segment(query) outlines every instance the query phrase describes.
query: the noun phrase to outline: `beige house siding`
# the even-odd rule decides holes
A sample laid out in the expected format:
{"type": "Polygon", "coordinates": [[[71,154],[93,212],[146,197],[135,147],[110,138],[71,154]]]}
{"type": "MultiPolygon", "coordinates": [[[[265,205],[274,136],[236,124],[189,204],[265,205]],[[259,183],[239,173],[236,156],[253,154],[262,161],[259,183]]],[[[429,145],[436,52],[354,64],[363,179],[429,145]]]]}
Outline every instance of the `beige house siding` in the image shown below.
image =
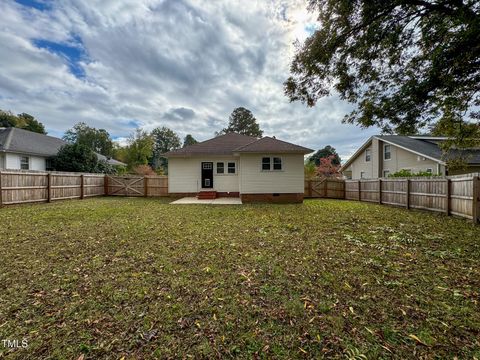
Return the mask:
{"type": "Polygon", "coordinates": [[[356,158],[343,172],[347,173],[351,172],[352,179],[360,179],[362,171],[364,174],[364,178],[376,178],[384,176],[384,171],[388,171],[392,174],[403,169],[408,169],[414,172],[427,171],[427,169],[432,169],[432,174],[440,174],[445,175],[445,167],[437,162],[418,155],[398,147],[392,144],[389,144],[374,138],[369,146],[362,152],[356,158]],[[387,160],[384,159],[384,149],[385,145],[390,145],[391,158],[387,160]],[[371,149],[371,159],[368,163],[366,160],[366,150],[371,149]]]}
{"type": "Polygon", "coordinates": [[[296,193],[304,193],[304,158],[303,154],[254,154],[251,155],[245,154],[240,155],[240,193],[247,194],[296,193]],[[273,157],[282,157],[282,171],[262,171],[262,157],[266,156],[273,157]]]}
{"type": "Polygon", "coordinates": [[[169,170],[169,193],[191,193],[201,191],[201,162],[213,162],[214,171],[213,182],[213,190],[220,192],[239,192],[239,161],[238,157],[211,157],[175,158],[171,157],[168,164],[169,170]],[[227,162],[236,162],[236,174],[216,174],[216,162],[225,162],[225,172],[227,172],[227,162]]]}

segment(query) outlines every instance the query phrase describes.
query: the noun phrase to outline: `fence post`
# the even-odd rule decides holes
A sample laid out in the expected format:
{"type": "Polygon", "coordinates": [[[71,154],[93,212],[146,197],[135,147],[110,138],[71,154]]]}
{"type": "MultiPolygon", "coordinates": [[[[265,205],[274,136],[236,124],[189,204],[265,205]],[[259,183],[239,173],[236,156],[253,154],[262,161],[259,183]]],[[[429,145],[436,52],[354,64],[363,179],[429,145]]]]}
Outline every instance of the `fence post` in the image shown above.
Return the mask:
{"type": "Polygon", "coordinates": [[[3,198],[2,183],[2,174],[0,170],[0,207],[3,207],[3,198]]]}
{"type": "Polygon", "coordinates": [[[84,199],[84,174],[81,174],[80,177],[81,182],[80,191],[80,199],[84,199]]]}
{"type": "Polygon", "coordinates": [[[381,204],[382,204],[382,181],[379,177],[378,182],[378,203],[381,204]]]}
{"type": "Polygon", "coordinates": [[[472,219],[474,223],[474,224],[478,224],[480,221],[480,203],[479,199],[480,193],[480,177],[476,176],[472,178],[473,185],[473,189],[472,210],[472,219]]]}
{"type": "Polygon", "coordinates": [[[446,179],[446,207],[445,212],[447,216],[450,215],[451,203],[451,181],[450,179],[446,179]]]}
{"type": "Polygon", "coordinates": [[[361,182],[362,181],[358,180],[358,201],[361,201],[361,182]]]}
{"type": "Polygon", "coordinates": [[[108,175],[105,174],[104,177],[104,196],[108,196],[109,186],[108,175]]]}
{"type": "Polygon", "coordinates": [[[144,175],[144,197],[148,197],[148,179],[147,175],[144,175]]]}
{"type": "Polygon", "coordinates": [[[409,209],[410,209],[410,179],[406,179],[406,208],[409,209]]]}
{"type": "Polygon", "coordinates": [[[51,203],[52,191],[51,193],[52,179],[52,174],[50,173],[48,173],[47,178],[47,202],[51,203]]]}

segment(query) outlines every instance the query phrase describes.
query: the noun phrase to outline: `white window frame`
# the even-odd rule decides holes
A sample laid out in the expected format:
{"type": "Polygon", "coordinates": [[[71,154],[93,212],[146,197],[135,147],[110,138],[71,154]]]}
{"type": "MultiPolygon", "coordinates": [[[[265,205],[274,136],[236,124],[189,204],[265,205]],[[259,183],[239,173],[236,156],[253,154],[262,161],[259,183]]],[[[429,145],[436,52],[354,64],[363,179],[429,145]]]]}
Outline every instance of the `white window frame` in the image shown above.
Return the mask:
{"type": "Polygon", "coordinates": [[[29,170],[30,168],[30,157],[26,156],[20,156],[20,169],[23,170],[29,170]],[[22,167],[25,165],[24,159],[26,159],[26,168],[22,167]]]}
{"type": "Polygon", "coordinates": [[[389,169],[384,169],[382,173],[383,177],[382,175],[383,178],[387,178],[390,173],[391,173],[389,169]],[[389,174],[385,175],[386,171],[387,173],[389,174]]]}
{"type": "Polygon", "coordinates": [[[216,162],[216,166],[215,171],[216,169],[215,173],[218,175],[225,175],[225,163],[223,162],[216,162]],[[218,165],[221,164],[222,164],[222,168],[223,172],[218,172],[218,165]]]}
{"type": "Polygon", "coordinates": [[[390,144],[384,144],[383,149],[383,157],[384,161],[388,161],[391,160],[391,150],[392,148],[390,144]],[[386,150],[388,146],[389,151],[388,152],[390,157],[387,160],[386,156],[387,152],[386,150]]]}
{"type": "Polygon", "coordinates": [[[272,160],[270,156],[262,156],[261,161],[261,171],[271,171],[272,167],[272,160]],[[267,164],[265,163],[264,163],[264,159],[268,159],[267,158],[269,159],[268,165],[269,167],[268,169],[264,169],[264,164],[267,164]]]}
{"type": "Polygon", "coordinates": [[[237,172],[237,165],[235,161],[227,161],[227,170],[226,174],[229,175],[235,175],[237,172]],[[232,168],[228,165],[233,164],[234,166],[233,165],[234,173],[230,172],[230,168],[232,168]]]}
{"type": "Polygon", "coordinates": [[[262,156],[261,161],[261,171],[264,172],[280,172],[284,171],[284,161],[282,156],[262,156]],[[275,169],[274,166],[274,159],[280,159],[280,164],[281,168],[279,169],[275,169]],[[264,161],[262,160],[266,159],[267,157],[269,160],[269,169],[263,169],[264,161]]]}
{"type": "Polygon", "coordinates": [[[428,168],[427,167],[426,172],[429,173],[433,175],[433,168],[428,168]]]}
{"type": "Polygon", "coordinates": [[[371,149],[369,148],[370,149],[366,149],[365,152],[365,162],[370,162],[371,160],[371,149]]]}
{"type": "Polygon", "coordinates": [[[366,172],[365,171],[361,171],[360,173],[360,177],[361,179],[365,179],[366,177],[365,178],[366,172]]]}

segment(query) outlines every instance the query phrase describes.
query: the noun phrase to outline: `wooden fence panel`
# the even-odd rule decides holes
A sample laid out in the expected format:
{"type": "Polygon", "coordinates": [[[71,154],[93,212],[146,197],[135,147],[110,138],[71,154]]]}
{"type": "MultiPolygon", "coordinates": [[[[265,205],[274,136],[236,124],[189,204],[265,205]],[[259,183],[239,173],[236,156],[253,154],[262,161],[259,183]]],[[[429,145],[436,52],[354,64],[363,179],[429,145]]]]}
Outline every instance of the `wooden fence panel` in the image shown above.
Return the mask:
{"type": "Polygon", "coordinates": [[[105,194],[104,187],[104,181],[105,175],[99,175],[87,174],[85,175],[84,176],[84,197],[101,196],[105,194]]]}
{"type": "Polygon", "coordinates": [[[145,196],[152,197],[156,197],[169,196],[168,191],[168,177],[166,176],[146,176],[146,191],[147,189],[145,196]]]}
{"type": "Polygon", "coordinates": [[[360,181],[361,185],[361,200],[363,201],[374,202],[379,202],[379,184],[378,179],[374,179],[370,180],[362,180],[360,181]]]}
{"type": "Polygon", "coordinates": [[[360,200],[360,190],[359,192],[360,181],[356,180],[345,180],[345,199],[352,200],[360,200]]]}
{"type": "Polygon", "coordinates": [[[411,179],[410,192],[410,207],[414,208],[440,212],[446,212],[448,202],[446,197],[447,193],[447,188],[445,179],[411,179]]]}
{"type": "Polygon", "coordinates": [[[51,191],[51,201],[56,200],[71,199],[80,198],[81,192],[81,178],[80,174],[53,174],[52,172],[50,185],[51,191]]]}
{"type": "Polygon", "coordinates": [[[48,194],[47,173],[32,173],[20,172],[2,171],[0,174],[2,187],[1,191],[2,203],[4,205],[46,201],[48,194]]]}
{"type": "Polygon", "coordinates": [[[341,179],[313,179],[311,180],[305,180],[304,192],[304,196],[310,198],[322,198],[345,199],[345,181],[341,179]]]}
{"type": "Polygon", "coordinates": [[[472,218],[473,216],[473,209],[472,205],[473,199],[474,182],[476,178],[456,178],[451,179],[450,194],[450,213],[456,215],[472,218]]]}
{"type": "Polygon", "coordinates": [[[145,196],[145,177],[137,175],[127,175],[123,176],[108,176],[108,188],[107,195],[112,196],[145,196]]]}
{"type": "Polygon", "coordinates": [[[407,207],[407,180],[385,179],[381,179],[381,203],[390,205],[397,206],[407,207]]]}

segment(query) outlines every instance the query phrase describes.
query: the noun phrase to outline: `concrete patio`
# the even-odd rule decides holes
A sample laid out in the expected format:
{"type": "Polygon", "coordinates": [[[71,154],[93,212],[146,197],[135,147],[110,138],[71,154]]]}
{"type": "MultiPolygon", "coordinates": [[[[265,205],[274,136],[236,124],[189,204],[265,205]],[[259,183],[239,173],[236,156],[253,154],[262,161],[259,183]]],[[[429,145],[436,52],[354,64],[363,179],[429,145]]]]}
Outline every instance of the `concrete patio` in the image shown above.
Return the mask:
{"type": "Polygon", "coordinates": [[[213,199],[210,199],[200,200],[195,197],[185,197],[178,200],[172,202],[169,204],[201,204],[224,205],[241,205],[242,203],[241,198],[227,197],[213,199]]]}

